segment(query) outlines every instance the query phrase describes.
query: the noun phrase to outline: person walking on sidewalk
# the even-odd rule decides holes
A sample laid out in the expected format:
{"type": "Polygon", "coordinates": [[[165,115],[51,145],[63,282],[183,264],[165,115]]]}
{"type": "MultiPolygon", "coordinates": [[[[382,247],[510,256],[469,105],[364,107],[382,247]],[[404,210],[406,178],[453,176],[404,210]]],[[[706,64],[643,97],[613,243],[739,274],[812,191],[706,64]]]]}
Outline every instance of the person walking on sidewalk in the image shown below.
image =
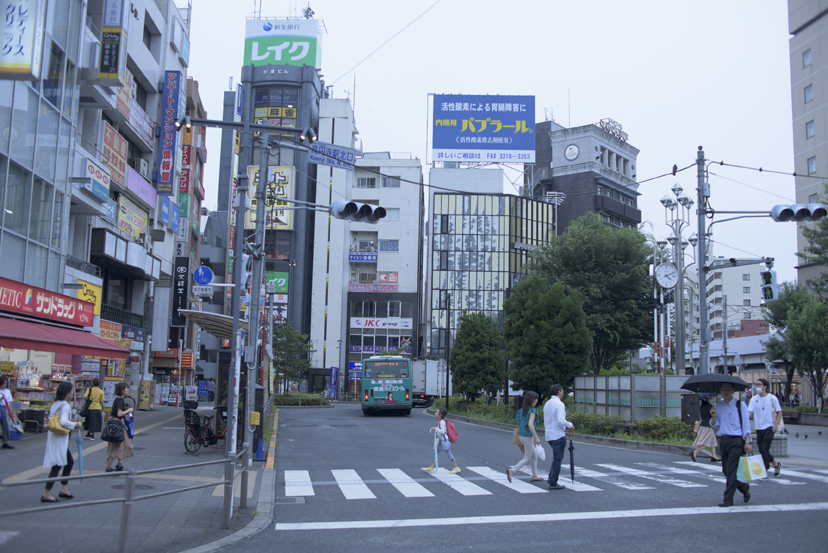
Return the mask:
{"type": "MultiPolygon", "coordinates": [[[[437,449],[446,452],[453,465],[453,469],[449,473],[454,474],[458,473],[462,470],[458,466],[454,457],[451,451],[451,443],[449,439],[445,418],[447,411],[443,408],[439,408],[435,414],[438,421],[436,427],[432,427],[431,431],[435,432],[438,440],[437,449]]],[[[433,474],[435,471],[435,460],[432,460],[431,465],[423,470],[433,474]]]]}
{"type": "Polygon", "coordinates": [[[739,400],[733,398],[733,385],[729,383],[721,383],[720,390],[723,400],[717,403],[715,407],[711,409],[711,427],[717,429],[721,443],[722,471],[726,478],[726,487],[723,501],[718,507],[733,507],[733,499],[737,489],[742,492],[745,504],[751,499],[750,488],[748,483],[738,481],[737,474],[741,456],[743,452],[748,453],[752,452],[749,414],[747,405],[739,400]]]}
{"type": "Polygon", "coordinates": [[[84,430],[86,430],[86,437],[93,441],[95,440],[94,435],[102,430],[102,408],[104,401],[104,393],[100,387],[100,379],[95,377],[92,381],[92,387],[88,389],[84,397],[90,399],[89,413],[84,422],[84,430]]]}
{"type": "Polygon", "coordinates": [[[770,447],[782,416],[782,411],[777,398],[768,393],[769,383],[767,379],[759,378],[756,384],[760,392],[753,396],[748,407],[748,411],[755,421],[757,444],[765,465],[766,470],[770,470],[770,465],[774,465],[774,476],[779,476],[781,472],[781,463],[775,460],[770,451],[770,447]]]}
{"type": "Polygon", "coordinates": [[[715,433],[710,425],[712,406],[707,399],[714,394],[701,393],[700,418],[699,431],[693,445],[696,449],[689,454],[695,463],[697,456],[705,448],[709,449],[711,456],[711,462],[721,462],[721,460],[716,454],[716,450],[718,444],[715,433]]]}
{"type": "Polygon", "coordinates": [[[14,446],[10,445],[10,435],[12,422],[10,419],[12,397],[8,387],[8,377],[3,374],[0,378],[0,423],[2,426],[3,437],[2,435],[3,449],[14,449],[14,446]]]}
{"type": "MultiPolygon", "coordinates": [[[[60,435],[51,431],[47,432],[47,441],[43,464],[43,469],[50,469],[49,478],[56,478],[62,467],[62,474],[64,478],[69,476],[74,464],[74,460],[69,449],[71,431],[80,423],[71,421],[71,406],[65,399],[71,392],[73,387],[70,382],[62,382],[56,390],[55,401],[49,411],[49,418],[58,415],[61,426],[69,430],[64,434],[60,435]]],[[[46,484],[44,493],[41,498],[41,502],[57,503],[59,500],[50,494],[54,483],[50,482],[46,484]]],[[[62,480],[59,498],[71,499],[75,497],[68,491],[68,480],[62,480]]]]}
{"type": "Polygon", "coordinates": [[[123,427],[124,439],[122,442],[108,442],[106,457],[106,472],[113,472],[112,464],[115,459],[119,460],[114,470],[123,471],[122,460],[134,456],[134,451],[133,446],[127,432],[124,422],[125,417],[135,410],[132,408],[127,408],[124,399],[129,393],[129,385],[125,382],[119,382],[115,387],[115,391],[116,397],[113,403],[110,415],[110,420],[116,419],[120,421],[123,427]]]}
{"type": "Polygon", "coordinates": [[[553,384],[550,390],[551,397],[545,404],[543,409],[545,425],[545,438],[551,447],[553,452],[552,463],[548,477],[549,490],[564,490],[565,486],[558,483],[559,476],[566,445],[565,431],[574,427],[572,423],[566,420],[565,406],[562,401],[564,394],[563,387],[559,384],[553,384]]]}
{"type": "Polygon", "coordinates": [[[508,481],[511,482],[514,472],[518,470],[525,465],[529,464],[532,474],[531,481],[542,481],[543,479],[538,475],[537,464],[537,459],[534,446],[536,444],[540,445],[541,441],[537,435],[536,430],[539,423],[536,407],[540,396],[534,391],[526,392],[523,402],[522,409],[518,410],[516,414],[516,419],[518,426],[518,434],[524,450],[524,457],[519,463],[512,467],[508,468],[506,472],[508,481]]]}
{"type": "Polygon", "coordinates": [[[206,384],[208,395],[208,402],[213,404],[215,397],[215,382],[213,378],[207,380],[206,384]]]}

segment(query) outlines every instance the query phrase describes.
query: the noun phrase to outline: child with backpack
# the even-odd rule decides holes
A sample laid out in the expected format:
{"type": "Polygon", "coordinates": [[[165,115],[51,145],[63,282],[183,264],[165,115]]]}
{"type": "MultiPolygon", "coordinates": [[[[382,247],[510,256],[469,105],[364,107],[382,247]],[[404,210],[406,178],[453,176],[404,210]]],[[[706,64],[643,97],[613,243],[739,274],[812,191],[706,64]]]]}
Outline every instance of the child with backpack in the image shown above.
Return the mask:
{"type": "MultiPolygon", "coordinates": [[[[453,469],[449,471],[452,474],[459,473],[461,469],[459,468],[451,451],[451,444],[457,440],[458,435],[452,422],[444,420],[447,412],[444,408],[441,408],[434,414],[438,421],[437,426],[431,428],[431,431],[436,433],[438,444],[438,450],[442,450],[446,452],[453,464],[453,469]]],[[[433,474],[435,471],[435,458],[429,467],[422,469],[433,474]]]]}

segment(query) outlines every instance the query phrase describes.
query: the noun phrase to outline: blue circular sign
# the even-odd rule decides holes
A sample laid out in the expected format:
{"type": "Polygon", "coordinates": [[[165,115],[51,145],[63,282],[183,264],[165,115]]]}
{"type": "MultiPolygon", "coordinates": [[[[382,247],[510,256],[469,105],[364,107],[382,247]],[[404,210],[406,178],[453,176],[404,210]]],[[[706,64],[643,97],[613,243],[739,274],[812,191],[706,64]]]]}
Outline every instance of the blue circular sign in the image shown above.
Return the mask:
{"type": "Polygon", "coordinates": [[[212,270],[208,267],[204,266],[200,266],[194,271],[193,276],[194,282],[199,285],[207,285],[211,283],[213,279],[213,274],[212,270]]]}

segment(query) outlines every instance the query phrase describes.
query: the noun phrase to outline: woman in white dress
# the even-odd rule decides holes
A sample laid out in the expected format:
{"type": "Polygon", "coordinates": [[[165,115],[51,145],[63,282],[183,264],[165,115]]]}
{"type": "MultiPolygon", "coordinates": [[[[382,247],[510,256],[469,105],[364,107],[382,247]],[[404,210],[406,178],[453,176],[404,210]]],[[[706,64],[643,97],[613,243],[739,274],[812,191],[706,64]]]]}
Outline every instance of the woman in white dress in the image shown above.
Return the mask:
{"type": "MultiPolygon", "coordinates": [[[[68,477],[74,464],[74,460],[69,449],[71,432],[80,422],[71,422],[71,406],[65,399],[71,392],[73,385],[69,382],[62,382],[57,389],[54,403],[50,409],[49,416],[58,415],[60,419],[60,425],[70,431],[61,435],[48,431],[47,442],[43,464],[43,469],[50,469],[49,478],[56,478],[62,467],[62,477],[68,477]]],[[[41,502],[57,503],[59,500],[51,495],[51,490],[53,486],[53,482],[46,484],[44,493],[41,498],[41,502]]],[[[60,498],[70,499],[74,497],[68,490],[68,481],[63,480],[61,484],[60,498]]]]}

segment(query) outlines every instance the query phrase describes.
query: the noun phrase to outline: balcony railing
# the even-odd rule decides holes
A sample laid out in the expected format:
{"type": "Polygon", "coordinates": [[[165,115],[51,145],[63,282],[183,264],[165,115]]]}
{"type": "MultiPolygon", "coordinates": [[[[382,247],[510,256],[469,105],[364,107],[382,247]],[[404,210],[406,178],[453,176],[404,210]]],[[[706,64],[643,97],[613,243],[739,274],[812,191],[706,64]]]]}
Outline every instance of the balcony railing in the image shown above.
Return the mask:
{"type": "Polygon", "coordinates": [[[87,262],[70,255],[66,255],[66,265],[72,268],[99,278],[101,277],[101,269],[96,265],[87,262]]]}
{"type": "Polygon", "coordinates": [[[138,328],[143,328],[144,322],[144,316],[137,314],[109,305],[103,304],[101,307],[101,319],[138,328]]]}

